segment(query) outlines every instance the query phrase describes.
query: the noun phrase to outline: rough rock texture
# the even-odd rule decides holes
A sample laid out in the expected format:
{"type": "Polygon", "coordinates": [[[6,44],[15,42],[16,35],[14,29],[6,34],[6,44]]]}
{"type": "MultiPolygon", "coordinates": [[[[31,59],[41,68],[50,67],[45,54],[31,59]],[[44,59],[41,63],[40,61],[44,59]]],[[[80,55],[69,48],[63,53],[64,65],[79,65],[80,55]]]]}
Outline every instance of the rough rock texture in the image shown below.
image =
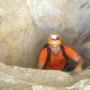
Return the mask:
{"type": "Polygon", "coordinates": [[[21,81],[23,80],[23,82],[36,83],[45,85],[50,86],[59,86],[57,87],[62,86],[67,86],[71,85],[74,81],[72,76],[68,74],[63,73],[65,72],[55,71],[52,70],[52,71],[47,70],[49,71],[43,70],[35,70],[37,69],[33,70],[35,69],[26,68],[22,68],[15,66],[17,67],[11,66],[6,66],[2,64],[0,66],[1,66],[0,71],[1,71],[0,74],[1,72],[0,76],[1,74],[0,78],[2,81],[3,77],[7,77],[5,78],[13,80],[15,79],[21,81]],[[69,80],[69,84],[67,79],[67,77],[69,80]],[[9,75],[11,76],[8,76],[9,75]]]}
{"type": "Polygon", "coordinates": [[[80,44],[80,45],[85,42],[89,40],[90,40],[90,1],[88,0],[27,0],[28,8],[29,6],[30,14],[31,14],[36,25],[40,28],[45,31],[52,32],[58,31],[61,32],[65,33],[65,31],[67,35],[71,35],[66,39],[71,38],[70,41],[70,42],[76,44],[76,45],[80,44]]]}
{"type": "Polygon", "coordinates": [[[0,61],[5,63],[8,64],[17,65],[27,67],[34,67],[36,66],[38,53],[39,52],[41,47],[45,44],[47,39],[47,35],[52,32],[55,32],[60,33],[61,31],[61,35],[65,41],[65,43],[67,43],[74,47],[78,50],[79,47],[84,43],[90,40],[90,8],[90,1],[88,0],[7,0],[0,0],[0,61]]]}
{"type": "Polygon", "coordinates": [[[35,67],[36,59],[37,52],[39,47],[41,46],[39,45],[36,52],[36,49],[37,45],[41,39],[43,37],[39,35],[42,35],[42,30],[41,32],[38,28],[36,29],[33,25],[32,19],[28,11],[27,7],[26,0],[25,1],[23,0],[7,0],[9,1],[5,0],[0,0],[0,61],[5,63],[7,64],[23,66],[30,67],[35,67]],[[38,38],[35,37],[38,36],[38,38]]]}
{"type": "Polygon", "coordinates": [[[63,72],[59,71],[52,71],[54,70],[49,71],[43,70],[45,71],[39,70],[28,68],[23,68],[16,66],[8,66],[4,64],[0,63],[0,90],[90,90],[90,73],[87,72],[90,72],[90,69],[84,71],[76,75],[71,75],[68,73],[63,72]]]}
{"type": "Polygon", "coordinates": [[[24,68],[18,67],[19,66],[27,67],[35,67],[37,63],[37,57],[41,47],[45,44],[47,39],[47,35],[52,32],[58,33],[62,36],[65,43],[69,44],[79,51],[80,50],[81,50],[80,54],[86,59],[88,64],[88,68],[89,68],[90,64],[90,16],[90,0],[0,0],[0,62],[2,62],[6,64],[9,64],[11,66],[7,66],[3,64],[0,64],[0,90],[90,90],[90,68],[84,71],[77,75],[73,75],[73,76],[68,73],[66,73],[59,71],[45,71],[28,68],[24,68]],[[12,65],[18,65],[18,66],[14,66],[12,65]]]}

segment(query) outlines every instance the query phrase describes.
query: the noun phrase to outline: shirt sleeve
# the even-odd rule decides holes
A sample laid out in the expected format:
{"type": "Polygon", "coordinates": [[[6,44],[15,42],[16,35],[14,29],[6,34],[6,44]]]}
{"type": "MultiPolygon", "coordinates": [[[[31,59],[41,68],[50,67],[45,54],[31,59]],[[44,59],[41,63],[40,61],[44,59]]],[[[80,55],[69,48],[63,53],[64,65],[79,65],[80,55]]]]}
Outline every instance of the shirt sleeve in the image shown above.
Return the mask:
{"type": "Polygon", "coordinates": [[[39,58],[39,64],[44,65],[45,62],[47,57],[47,48],[43,49],[40,53],[39,58]]]}
{"type": "Polygon", "coordinates": [[[69,58],[70,57],[72,59],[79,60],[79,58],[80,58],[78,53],[70,47],[69,46],[65,46],[65,51],[69,58]]]}

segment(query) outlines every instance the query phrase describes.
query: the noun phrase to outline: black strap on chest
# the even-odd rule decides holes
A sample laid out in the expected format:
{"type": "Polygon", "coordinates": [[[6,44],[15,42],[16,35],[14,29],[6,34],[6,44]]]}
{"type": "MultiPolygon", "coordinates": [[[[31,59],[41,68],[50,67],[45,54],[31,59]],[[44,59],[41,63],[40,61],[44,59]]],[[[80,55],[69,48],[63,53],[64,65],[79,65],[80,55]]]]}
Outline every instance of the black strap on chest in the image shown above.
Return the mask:
{"type": "Polygon", "coordinates": [[[63,45],[61,43],[61,46],[60,46],[62,54],[67,61],[69,60],[69,59],[66,53],[63,45]]]}
{"type": "MultiPolygon", "coordinates": [[[[43,47],[46,48],[47,46],[47,56],[46,61],[44,65],[43,69],[47,69],[47,66],[50,60],[51,50],[52,49],[50,49],[48,44],[47,44],[43,47]]],[[[66,60],[66,62],[69,60],[68,56],[67,56],[63,45],[60,45],[61,50],[62,54],[66,60]]]]}
{"type": "Polygon", "coordinates": [[[46,61],[43,67],[43,69],[47,69],[48,62],[50,61],[51,49],[50,50],[49,45],[48,45],[43,48],[47,47],[47,56],[46,61]]]}

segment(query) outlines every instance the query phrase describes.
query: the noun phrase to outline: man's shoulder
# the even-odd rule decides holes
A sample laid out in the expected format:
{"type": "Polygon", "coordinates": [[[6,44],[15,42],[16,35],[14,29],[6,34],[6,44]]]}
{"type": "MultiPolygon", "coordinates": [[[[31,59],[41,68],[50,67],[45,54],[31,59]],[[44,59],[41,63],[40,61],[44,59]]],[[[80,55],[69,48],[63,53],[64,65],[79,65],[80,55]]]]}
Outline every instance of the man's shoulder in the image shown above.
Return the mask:
{"type": "Polygon", "coordinates": [[[72,47],[66,44],[62,45],[64,46],[65,51],[71,51],[72,49],[72,47]]]}
{"type": "Polygon", "coordinates": [[[46,53],[47,51],[47,47],[43,48],[41,50],[42,53],[46,53]]]}
{"type": "Polygon", "coordinates": [[[40,57],[46,57],[47,55],[47,48],[42,48],[39,54],[40,57]]]}

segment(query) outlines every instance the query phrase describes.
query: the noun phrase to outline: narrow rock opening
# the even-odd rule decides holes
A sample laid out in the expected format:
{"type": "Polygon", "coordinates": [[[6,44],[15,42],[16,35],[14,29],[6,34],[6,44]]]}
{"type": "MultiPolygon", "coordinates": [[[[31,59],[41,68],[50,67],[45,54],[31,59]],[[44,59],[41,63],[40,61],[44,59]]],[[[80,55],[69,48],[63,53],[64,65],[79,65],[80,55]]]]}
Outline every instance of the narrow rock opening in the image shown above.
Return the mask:
{"type": "Polygon", "coordinates": [[[5,1],[0,1],[0,10],[1,14],[0,12],[0,62],[11,65],[15,65],[25,67],[30,67],[35,68],[38,60],[37,61],[40,50],[40,48],[46,43],[48,34],[53,33],[51,32],[56,32],[61,34],[63,39],[64,39],[64,42],[70,45],[74,48],[86,59],[87,59],[88,65],[89,67],[90,57],[89,58],[90,51],[90,29],[89,31],[90,25],[90,13],[88,9],[89,3],[87,3],[81,1],[79,2],[75,0],[70,2],[69,0],[66,2],[65,2],[62,0],[52,0],[54,1],[49,0],[43,1],[45,0],[39,1],[33,0],[20,1],[22,0],[17,1],[17,0],[12,1],[10,0],[6,3],[5,2],[7,1],[3,0],[5,1]],[[85,4],[86,7],[81,7],[85,4]]]}
{"type": "Polygon", "coordinates": [[[52,86],[50,89],[51,90],[90,90],[90,85],[89,86],[87,85],[90,84],[90,83],[90,79],[86,80],[88,78],[90,78],[90,70],[84,71],[78,75],[74,76],[72,76],[63,72],[59,71],[40,70],[34,69],[37,66],[38,58],[39,53],[44,44],[46,44],[48,35],[49,34],[53,32],[56,33],[61,34],[63,41],[63,43],[68,44],[73,48],[86,60],[87,64],[87,68],[90,68],[90,0],[7,0],[0,0],[0,90],[2,89],[7,90],[41,90],[41,87],[43,90],[47,90],[48,87],[40,86],[38,89],[38,84],[45,85],[49,86],[48,85],[52,86]],[[64,88],[65,87],[71,85],[76,82],[83,79],[85,79],[85,81],[80,81],[80,84],[75,84],[75,86],[67,87],[70,89],[64,88]],[[52,88],[54,87],[53,86],[62,87],[63,88],[52,88]],[[1,64],[4,63],[6,64],[1,64]]]}

